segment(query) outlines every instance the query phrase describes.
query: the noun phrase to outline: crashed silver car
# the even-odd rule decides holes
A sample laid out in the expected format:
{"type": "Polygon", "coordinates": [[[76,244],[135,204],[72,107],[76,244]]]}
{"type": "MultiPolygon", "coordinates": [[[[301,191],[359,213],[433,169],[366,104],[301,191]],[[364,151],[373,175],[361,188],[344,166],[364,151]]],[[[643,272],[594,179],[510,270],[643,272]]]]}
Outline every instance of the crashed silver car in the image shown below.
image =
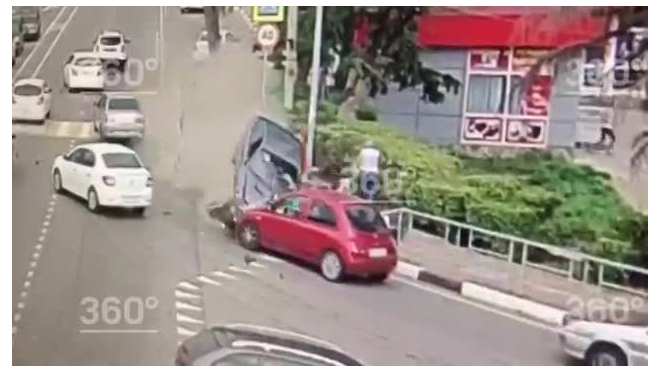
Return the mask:
{"type": "Polygon", "coordinates": [[[232,161],[235,168],[233,188],[234,200],[234,217],[238,218],[244,212],[249,209],[262,206],[281,195],[297,188],[301,174],[301,160],[302,146],[296,135],[288,129],[273,121],[263,116],[257,116],[252,120],[243,136],[237,144],[232,161]]]}

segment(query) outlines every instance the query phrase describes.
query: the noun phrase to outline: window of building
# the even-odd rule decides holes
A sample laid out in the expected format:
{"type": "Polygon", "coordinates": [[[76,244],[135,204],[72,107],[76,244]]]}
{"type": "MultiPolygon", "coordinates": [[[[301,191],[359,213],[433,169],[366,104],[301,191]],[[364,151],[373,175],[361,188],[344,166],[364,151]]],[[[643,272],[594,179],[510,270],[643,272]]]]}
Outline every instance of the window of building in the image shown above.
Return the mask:
{"type": "Polygon", "coordinates": [[[536,77],[529,83],[526,91],[524,91],[524,78],[529,70],[548,50],[516,48],[518,49],[486,50],[470,50],[468,61],[468,72],[461,141],[464,144],[536,147],[544,147],[546,142],[551,92],[552,92],[552,65],[543,65],[536,77]]]}

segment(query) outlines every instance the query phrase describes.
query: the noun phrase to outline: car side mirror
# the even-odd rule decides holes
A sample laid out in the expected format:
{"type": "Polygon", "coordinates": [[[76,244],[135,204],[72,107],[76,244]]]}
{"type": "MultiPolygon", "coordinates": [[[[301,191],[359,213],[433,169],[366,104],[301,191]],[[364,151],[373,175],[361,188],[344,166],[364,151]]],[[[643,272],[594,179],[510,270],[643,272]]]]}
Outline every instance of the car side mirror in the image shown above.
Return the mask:
{"type": "Polygon", "coordinates": [[[68,154],[64,154],[63,157],[64,160],[69,161],[71,156],[69,155],[71,154],[66,153],[68,154]]]}
{"type": "Polygon", "coordinates": [[[44,93],[48,94],[52,93],[52,88],[48,87],[47,87],[44,89],[44,93]]]}
{"type": "Polygon", "coordinates": [[[129,38],[125,38],[124,40],[126,44],[130,44],[131,43],[131,39],[129,38]]]}

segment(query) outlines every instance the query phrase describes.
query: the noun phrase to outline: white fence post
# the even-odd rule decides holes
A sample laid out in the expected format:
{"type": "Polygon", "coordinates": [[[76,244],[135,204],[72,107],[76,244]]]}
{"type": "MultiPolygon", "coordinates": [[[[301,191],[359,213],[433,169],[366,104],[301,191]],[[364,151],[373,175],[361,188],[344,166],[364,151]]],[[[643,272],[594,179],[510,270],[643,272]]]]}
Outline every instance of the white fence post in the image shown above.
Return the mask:
{"type": "Polygon", "coordinates": [[[512,240],[510,240],[509,243],[508,258],[508,262],[512,263],[514,259],[515,246],[515,242],[512,240]]]}
{"type": "Polygon", "coordinates": [[[525,266],[527,262],[528,250],[528,245],[525,243],[523,243],[522,252],[521,266],[525,266]]]}
{"type": "Polygon", "coordinates": [[[602,282],[603,284],[604,272],[604,265],[603,263],[599,263],[598,274],[597,286],[601,286],[602,282]]]}
{"type": "Polygon", "coordinates": [[[399,245],[401,241],[401,235],[402,219],[403,211],[400,211],[398,215],[397,222],[397,245],[399,245]]]}
{"type": "MultiPolygon", "coordinates": [[[[469,233],[468,234],[468,249],[472,249],[473,248],[472,241],[473,235],[473,231],[472,229],[468,229],[469,233]]],[[[460,244],[460,238],[462,237],[460,233],[459,234],[459,246],[460,244]]],[[[460,232],[460,229],[459,231],[460,232]]]]}

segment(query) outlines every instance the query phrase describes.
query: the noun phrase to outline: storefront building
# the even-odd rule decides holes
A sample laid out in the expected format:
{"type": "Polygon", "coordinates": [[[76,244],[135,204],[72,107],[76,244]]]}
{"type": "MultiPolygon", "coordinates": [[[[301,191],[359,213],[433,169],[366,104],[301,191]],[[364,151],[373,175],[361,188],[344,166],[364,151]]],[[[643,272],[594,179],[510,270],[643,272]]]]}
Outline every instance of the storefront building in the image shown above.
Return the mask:
{"type": "MultiPolygon", "coordinates": [[[[523,78],[532,66],[541,58],[563,46],[585,42],[603,33],[604,24],[587,17],[577,18],[563,24],[560,29],[544,30],[540,26],[542,15],[536,23],[535,16],[528,14],[499,14],[495,16],[452,14],[439,14],[422,16],[419,25],[419,43],[424,49],[422,61],[426,66],[451,75],[462,82],[458,95],[448,93],[444,102],[437,105],[421,101],[419,91],[408,90],[379,97],[376,103],[381,120],[434,144],[445,145],[453,144],[526,148],[562,148],[573,147],[578,136],[581,97],[586,93],[585,84],[594,83],[589,68],[583,51],[558,59],[553,63],[544,63],[527,89],[523,93],[523,78]]],[[[604,54],[605,64],[610,59],[604,54]]]]}

